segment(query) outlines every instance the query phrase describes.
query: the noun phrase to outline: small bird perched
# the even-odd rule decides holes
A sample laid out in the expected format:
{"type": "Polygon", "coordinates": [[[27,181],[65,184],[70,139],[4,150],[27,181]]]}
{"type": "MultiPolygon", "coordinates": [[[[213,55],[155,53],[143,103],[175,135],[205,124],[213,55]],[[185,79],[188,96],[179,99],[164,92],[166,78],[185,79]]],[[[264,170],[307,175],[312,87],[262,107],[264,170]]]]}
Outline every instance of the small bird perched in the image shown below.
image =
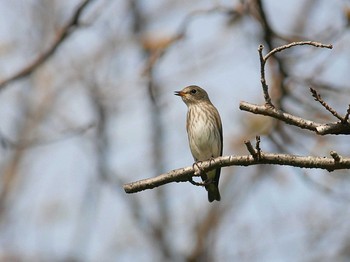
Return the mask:
{"type": "MultiPolygon", "coordinates": [[[[176,91],[174,94],[180,96],[188,108],[186,126],[190,149],[195,162],[208,160],[222,155],[223,149],[223,144],[222,125],[219,113],[210,100],[206,91],[199,87],[194,85],[191,85],[180,91],[176,91]]],[[[218,168],[200,176],[205,183],[205,187],[208,192],[208,198],[209,202],[213,202],[215,200],[220,201],[221,197],[219,191],[218,185],[219,181],[221,168],[218,168]]]]}

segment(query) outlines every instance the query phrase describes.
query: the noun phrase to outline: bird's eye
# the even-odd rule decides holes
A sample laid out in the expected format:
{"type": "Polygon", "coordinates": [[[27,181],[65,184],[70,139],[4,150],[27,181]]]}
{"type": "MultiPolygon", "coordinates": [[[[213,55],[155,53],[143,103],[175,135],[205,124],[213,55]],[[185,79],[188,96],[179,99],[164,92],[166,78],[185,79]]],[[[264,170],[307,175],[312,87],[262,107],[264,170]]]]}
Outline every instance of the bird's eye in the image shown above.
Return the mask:
{"type": "Polygon", "coordinates": [[[197,91],[198,90],[192,89],[190,92],[193,94],[195,94],[197,91]]]}

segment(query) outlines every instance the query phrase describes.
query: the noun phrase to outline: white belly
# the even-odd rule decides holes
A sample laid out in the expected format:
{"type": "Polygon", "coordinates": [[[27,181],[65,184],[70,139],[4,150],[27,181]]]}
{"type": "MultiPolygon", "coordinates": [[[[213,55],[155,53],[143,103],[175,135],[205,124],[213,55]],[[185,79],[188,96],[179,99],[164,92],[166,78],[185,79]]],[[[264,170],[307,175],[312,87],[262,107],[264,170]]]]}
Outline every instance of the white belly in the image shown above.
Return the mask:
{"type": "Polygon", "coordinates": [[[221,142],[220,133],[218,129],[214,125],[214,123],[210,123],[210,120],[206,124],[202,121],[198,121],[198,117],[193,123],[193,127],[190,132],[188,129],[188,136],[191,150],[193,157],[197,160],[201,160],[201,161],[210,159],[210,158],[219,156],[221,152],[221,142]]]}

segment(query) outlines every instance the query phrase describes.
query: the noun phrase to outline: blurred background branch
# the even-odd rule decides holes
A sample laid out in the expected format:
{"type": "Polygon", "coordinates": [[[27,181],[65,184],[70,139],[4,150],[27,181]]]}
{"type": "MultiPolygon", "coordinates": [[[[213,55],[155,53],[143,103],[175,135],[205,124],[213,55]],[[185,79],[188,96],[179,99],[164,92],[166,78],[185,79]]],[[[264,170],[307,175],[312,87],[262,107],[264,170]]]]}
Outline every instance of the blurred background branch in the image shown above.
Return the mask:
{"type": "Polygon", "coordinates": [[[80,3],[73,14],[66,24],[59,30],[57,31],[54,39],[51,45],[47,49],[37,56],[37,58],[33,61],[11,76],[7,78],[0,81],[0,90],[2,90],[5,86],[14,81],[22,78],[26,77],[32,73],[41,65],[54,54],[59,47],[70,34],[80,25],[79,22],[81,16],[83,12],[91,2],[95,0],[86,0],[80,3]]]}

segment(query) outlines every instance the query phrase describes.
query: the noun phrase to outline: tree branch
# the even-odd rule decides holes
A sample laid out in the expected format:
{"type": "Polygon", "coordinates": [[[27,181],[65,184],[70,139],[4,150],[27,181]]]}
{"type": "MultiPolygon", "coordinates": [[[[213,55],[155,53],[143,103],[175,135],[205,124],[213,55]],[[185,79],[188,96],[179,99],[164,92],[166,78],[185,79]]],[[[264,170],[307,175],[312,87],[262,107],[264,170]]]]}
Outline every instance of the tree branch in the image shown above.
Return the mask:
{"type": "Polygon", "coordinates": [[[333,47],[332,45],[328,45],[312,41],[302,41],[298,42],[294,42],[275,48],[268,53],[264,57],[263,52],[264,46],[260,45],[258,49],[260,62],[260,71],[261,79],[260,79],[262,86],[265,102],[265,104],[271,107],[275,107],[274,106],[271,100],[268,90],[268,85],[265,76],[265,66],[268,59],[274,54],[295,46],[306,45],[310,45],[315,47],[332,49],[333,47]]]}
{"type": "Polygon", "coordinates": [[[275,48],[272,50],[266,55],[265,54],[264,60],[266,60],[271,56],[278,52],[280,52],[284,50],[295,46],[308,45],[320,48],[326,48],[331,49],[334,47],[330,44],[323,44],[318,42],[310,41],[300,41],[298,42],[293,42],[279,47],[275,48]]]}
{"type": "Polygon", "coordinates": [[[265,102],[265,104],[271,107],[274,107],[271,100],[268,90],[268,86],[266,82],[265,75],[265,66],[267,59],[264,58],[263,53],[263,45],[260,45],[258,49],[260,61],[260,69],[261,79],[260,79],[262,86],[265,102]]]}
{"type": "MultiPolygon", "coordinates": [[[[259,161],[251,155],[235,156],[224,156],[199,163],[198,164],[204,172],[220,167],[233,166],[247,166],[264,164],[283,165],[304,168],[315,168],[328,170],[330,172],[334,170],[345,169],[350,169],[350,158],[345,158],[338,156],[335,160],[334,156],[334,152],[332,152],[333,157],[324,157],[302,156],[285,154],[261,153],[259,161]]],[[[187,182],[190,178],[194,176],[195,168],[191,166],[183,168],[176,169],[153,178],[149,178],[126,184],[123,187],[126,193],[134,193],[149,189],[150,189],[174,182],[187,182]]]]}
{"type": "Polygon", "coordinates": [[[350,134],[350,125],[346,123],[339,122],[329,123],[323,124],[304,119],[303,118],[286,113],[279,109],[264,105],[257,105],[242,101],[239,107],[241,110],[261,115],[269,116],[282,121],[286,123],[300,128],[305,129],[316,132],[319,135],[336,134],[334,135],[346,134],[350,134]]]}
{"type": "Polygon", "coordinates": [[[257,105],[241,101],[239,108],[244,111],[272,117],[282,121],[288,124],[296,126],[303,129],[307,129],[315,132],[320,135],[333,134],[339,135],[340,134],[350,134],[350,124],[348,121],[350,113],[350,105],[344,117],[339,114],[324,101],[315,89],[309,88],[316,101],[320,102],[322,106],[340,120],[338,122],[322,124],[308,120],[286,113],[279,109],[276,109],[273,105],[268,90],[268,86],[265,77],[265,67],[267,59],[276,53],[295,46],[302,45],[310,45],[315,47],[332,49],[332,45],[328,45],[312,41],[302,41],[300,42],[295,42],[275,48],[264,56],[263,53],[263,47],[261,44],[258,49],[260,61],[260,71],[262,88],[265,101],[265,105],[257,105]]]}

